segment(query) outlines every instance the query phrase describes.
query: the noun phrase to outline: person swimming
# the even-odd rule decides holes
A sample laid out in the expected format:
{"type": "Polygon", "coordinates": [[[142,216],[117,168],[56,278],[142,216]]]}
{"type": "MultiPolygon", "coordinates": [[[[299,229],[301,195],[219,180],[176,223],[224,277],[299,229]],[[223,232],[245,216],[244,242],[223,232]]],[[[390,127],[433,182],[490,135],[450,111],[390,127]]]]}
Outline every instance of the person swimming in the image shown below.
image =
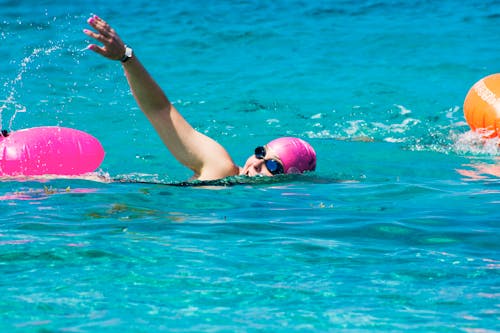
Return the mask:
{"type": "Polygon", "coordinates": [[[314,171],[316,167],[316,154],[312,146],[304,140],[294,137],[283,137],[273,140],[265,145],[255,148],[254,154],[247,159],[243,167],[238,167],[224,147],[214,140],[194,129],[184,118],[171,103],[164,92],[143,66],[131,48],[127,46],[113,28],[106,21],[95,15],[86,20],[95,31],[84,29],[84,33],[103,45],[88,44],[89,49],[109,59],[121,61],[129,85],[137,103],[159,135],[164,144],[179,162],[194,171],[193,180],[215,180],[237,175],[256,176],[272,176],[280,174],[301,173],[308,171],[314,171]]]}

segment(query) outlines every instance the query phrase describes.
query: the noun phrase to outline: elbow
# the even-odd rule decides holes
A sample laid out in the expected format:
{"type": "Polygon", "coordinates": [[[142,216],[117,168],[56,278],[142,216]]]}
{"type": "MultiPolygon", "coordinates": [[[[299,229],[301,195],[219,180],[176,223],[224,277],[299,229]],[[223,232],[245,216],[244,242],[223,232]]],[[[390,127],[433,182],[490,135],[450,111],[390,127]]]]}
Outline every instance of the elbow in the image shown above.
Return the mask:
{"type": "Polygon", "coordinates": [[[155,100],[151,100],[146,102],[140,103],[138,103],[142,111],[146,114],[151,114],[167,112],[168,113],[172,110],[172,106],[171,102],[167,99],[165,95],[163,95],[162,98],[158,98],[155,100]]]}

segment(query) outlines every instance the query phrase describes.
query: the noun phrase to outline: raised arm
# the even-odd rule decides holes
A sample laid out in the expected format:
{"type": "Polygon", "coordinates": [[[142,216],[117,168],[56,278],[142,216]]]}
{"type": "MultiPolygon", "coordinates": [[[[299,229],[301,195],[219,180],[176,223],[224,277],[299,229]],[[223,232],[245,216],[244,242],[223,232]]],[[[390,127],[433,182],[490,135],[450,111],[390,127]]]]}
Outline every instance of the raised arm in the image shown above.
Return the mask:
{"type": "MultiPolygon", "coordinates": [[[[140,108],[150,121],[164,143],[179,162],[193,170],[195,179],[206,180],[218,179],[238,174],[239,170],[227,152],[219,143],[194,129],[182,116],[170,102],[165,94],[137,58],[134,53],[130,58],[122,63],[131,90],[140,108]]],[[[85,29],[84,33],[102,43],[103,47],[91,43],[88,48],[105,57],[114,60],[119,60],[124,57],[126,46],[115,31],[103,19],[93,15],[88,21],[89,25],[93,27],[96,32],[85,29]]]]}

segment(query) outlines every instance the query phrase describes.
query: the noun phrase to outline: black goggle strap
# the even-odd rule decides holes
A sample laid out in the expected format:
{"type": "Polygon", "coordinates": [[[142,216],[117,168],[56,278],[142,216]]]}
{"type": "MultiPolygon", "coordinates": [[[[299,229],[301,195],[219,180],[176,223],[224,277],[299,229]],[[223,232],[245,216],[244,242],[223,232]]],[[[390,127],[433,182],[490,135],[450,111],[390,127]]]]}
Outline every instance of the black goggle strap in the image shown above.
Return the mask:
{"type": "Polygon", "coordinates": [[[264,146],[259,146],[257,147],[256,147],[254,152],[257,159],[264,159],[264,158],[266,154],[266,150],[264,146]]]}

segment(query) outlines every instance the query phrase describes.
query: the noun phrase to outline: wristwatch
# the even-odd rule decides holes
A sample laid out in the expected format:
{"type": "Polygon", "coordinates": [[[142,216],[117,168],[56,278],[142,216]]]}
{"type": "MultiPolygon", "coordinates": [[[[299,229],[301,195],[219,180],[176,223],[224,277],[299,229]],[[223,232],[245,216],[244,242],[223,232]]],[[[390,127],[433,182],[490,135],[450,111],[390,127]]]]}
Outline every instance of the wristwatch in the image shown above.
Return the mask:
{"type": "Polygon", "coordinates": [[[125,46],[125,53],[121,59],[119,60],[123,63],[124,63],[129,60],[132,56],[133,54],[133,50],[129,47],[126,44],[125,46]]]}

